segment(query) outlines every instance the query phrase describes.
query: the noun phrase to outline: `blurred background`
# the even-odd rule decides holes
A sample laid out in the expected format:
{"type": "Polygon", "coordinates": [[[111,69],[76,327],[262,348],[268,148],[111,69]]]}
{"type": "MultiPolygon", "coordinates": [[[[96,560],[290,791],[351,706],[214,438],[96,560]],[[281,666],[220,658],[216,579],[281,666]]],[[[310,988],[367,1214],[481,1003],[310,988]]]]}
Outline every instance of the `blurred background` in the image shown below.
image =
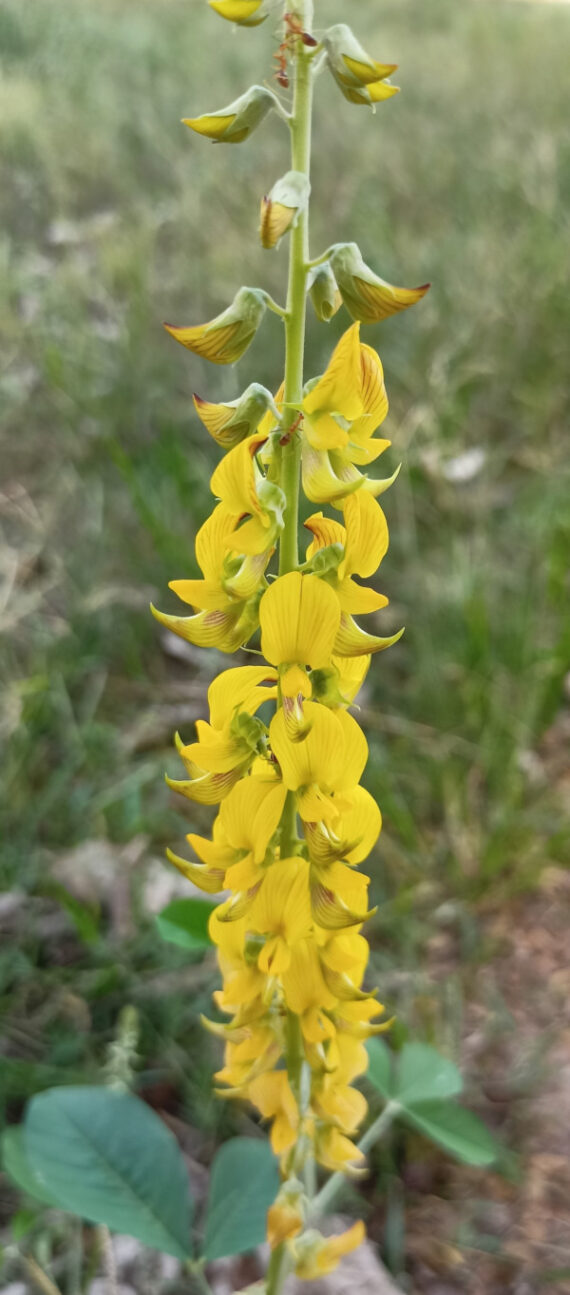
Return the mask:
{"type": "MultiPolygon", "coordinates": [[[[387,1264],[406,1290],[427,1293],[570,1291],[569,1169],[570,1053],[568,922],[570,915],[570,679],[568,406],[570,137],[568,126],[569,7],[539,0],[369,0],[353,7],[357,33],[374,56],[398,63],[402,93],[372,116],[344,101],[327,75],[319,83],[315,130],[313,256],[333,241],[356,240],[376,272],[397,284],[433,283],[424,303],[364,334],[382,355],[390,401],[388,469],[404,464],[397,484],[383,499],[392,535],[379,586],[390,598],[381,633],[407,624],[404,640],[374,662],[361,704],[372,753],[365,781],[383,809],[384,828],[371,868],[378,913],[369,927],[380,997],[399,1018],[392,1039],[423,1038],[462,1063],[469,1099],[507,1148],[494,1174],[457,1167],[417,1137],[400,1132],[377,1156],[358,1207],[387,1264]]],[[[241,284],[257,285],[284,299],[287,249],[263,253],[257,240],[258,199],[289,166],[287,131],[270,118],[244,148],[213,147],[179,125],[181,117],[224,106],[251,83],[272,78],[272,24],[236,33],[195,0],[4,0],[0,4],[0,297],[2,741],[0,903],[1,1117],[17,1120],[27,1097],[48,1085],[100,1078],[125,1003],[139,1011],[138,1091],[171,1121],[200,1165],[231,1132],[251,1131],[253,1116],[211,1097],[220,1046],[198,1026],[217,980],[213,962],[161,943],[153,915],[188,886],[163,861],[165,847],[208,825],[204,816],[185,817],[163,784],[176,727],[190,740],[212,674],[229,664],[163,635],[147,611],[150,599],[169,611],[168,579],[196,574],[193,540],[212,503],[207,484],[218,454],[193,412],[190,393],[231,400],[253,379],[276,389],[282,373],[282,324],[270,315],[238,367],[213,368],[168,340],[160,322],[197,323],[218,314],[241,284]]],[[[349,318],[342,311],[328,327],[309,319],[307,374],[320,373],[349,318]]],[[[318,22],[346,20],[342,0],[316,0],[318,22]]],[[[16,1207],[15,1193],[0,1179],[0,1208],[5,1221],[16,1207]]]]}

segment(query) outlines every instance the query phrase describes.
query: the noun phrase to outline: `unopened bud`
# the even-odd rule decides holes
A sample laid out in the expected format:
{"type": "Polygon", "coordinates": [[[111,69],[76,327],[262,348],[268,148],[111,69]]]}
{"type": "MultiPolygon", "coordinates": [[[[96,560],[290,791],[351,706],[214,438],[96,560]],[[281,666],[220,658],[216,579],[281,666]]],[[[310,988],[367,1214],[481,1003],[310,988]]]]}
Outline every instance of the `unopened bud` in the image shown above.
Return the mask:
{"type": "Polygon", "coordinates": [[[327,53],[327,63],[334,78],[345,97],[352,103],[373,105],[398,93],[399,87],[393,86],[386,80],[398,65],[382,64],[369,56],[346,24],[338,24],[329,29],[322,40],[327,53]]]}
{"type": "Polygon", "coordinates": [[[367,323],[375,323],[415,304],[424,296],[431,285],[426,284],[414,289],[401,288],[390,284],[375,274],[365,263],[357,243],[335,244],[331,249],[330,260],[345,306],[354,319],[367,323]]]}
{"type": "Polygon", "coordinates": [[[268,15],[274,0],[209,0],[210,7],[223,18],[236,24],[248,27],[253,27],[261,24],[268,15]]]}
{"type": "Polygon", "coordinates": [[[265,293],[261,290],[244,287],[239,290],[230,306],[217,317],[205,324],[187,327],[178,327],[165,324],[165,328],[174,338],[188,349],[216,364],[231,364],[238,360],[251,343],[266,310],[265,293]]]}
{"type": "Polygon", "coordinates": [[[264,386],[253,382],[240,397],[233,401],[218,404],[209,402],[194,394],[193,399],[197,414],[211,436],[222,449],[229,450],[256,431],[264,415],[270,410],[277,421],[280,416],[272,395],[264,386]]]}
{"type": "Polygon", "coordinates": [[[329,322],[339,309],[342,303],[342,298],[333,272],[328,262],[312,268],[308,280],[308,286],[313,306],[317,317],[324,322],[329,322]]]}
{"type": "Polygon", "coordinates": [[[307,176],[298,171],[289,171],[275,183],[269,195],[265,196],[261,203],[260,236],[263,247],[267,249],[273,249],[283,236],[296,222],[300,212],[306,208],[310,193],[310,183],[307,176]]]}
{"type": "Polygon", "coordinates": [[[278,102],[271,91],[258,85],[254,85],[230,105],[211,114],[205,114],[193,119],[188,118],[182,119],[185,124],[197,133],[206,136],[215,142],[238,143],[246,139],[278,102]]]}

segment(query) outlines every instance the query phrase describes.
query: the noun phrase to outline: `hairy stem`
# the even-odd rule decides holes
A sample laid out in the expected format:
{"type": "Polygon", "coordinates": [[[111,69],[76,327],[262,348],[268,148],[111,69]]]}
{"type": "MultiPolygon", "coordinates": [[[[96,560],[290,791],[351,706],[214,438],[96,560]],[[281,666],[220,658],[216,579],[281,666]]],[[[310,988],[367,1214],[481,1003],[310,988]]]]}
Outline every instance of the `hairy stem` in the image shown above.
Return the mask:
{"type": "MultiPolygon", "coordinates": [[[[308,203],[291,232],[287,304],[285,322],[286,347],[280,483],[286,498],[286,509],[279,550],[279,572],[281,576],[298,569],[299,487],[301,443],[297,411],[302,401],[303,393],[307,277],[306,265],[309,255],[309,215],[308,203]]],[[[291,168],[310,177],[313,77],[311,61],[304,45],[298,40],[295,58],[295,81],[293,111],[290,119],[291,141],[291,168]]],[[[306,1067],[300,1021],[293,1013],[288,1013],[286,1061],[289,1078],[301,1115],[306,1104],[306,1067]]],[[[279,1295],[292,1266],[291,1255],[283,1242],[273,1252],[268,1269],[266,1295],[279,1295]]],[[[297,840],[296,796],[289,791],[282,820],[281,847],[282,858],[292,852],[297,840]]],[[[310,30],[313,11],[312,0],[297,0],[291,7],[306,32],[310,30]]],[[[297,1157],[294,1157],[292,1173],[297,1171],[297,1157]]]]}
{"type": "MultiPolygon", "coordinates": [[[[287,310],[285,327],[286,339],[283,438],[286,442],[283,446],[281,466],[281,485],[287,500],[284,526],[280,541],[279,574],[283,576],[298,566],[299,477],[301,442],[299,431],[295,431],[286,439],[297,418],[294,406],[301,404],[303,392],[307,270],[306,265],[309,255],[309,206],[308,202],[291,232],[287,310]]],[[[291,157],[291,168],[310,177],[313,77],[311,63],[300,41],[296,56],[294,104],[290,125],[292,142],[291,157]]],[[[310,18],[308,0],[298,0],[296,11],[306,31],[310,18]]]]}

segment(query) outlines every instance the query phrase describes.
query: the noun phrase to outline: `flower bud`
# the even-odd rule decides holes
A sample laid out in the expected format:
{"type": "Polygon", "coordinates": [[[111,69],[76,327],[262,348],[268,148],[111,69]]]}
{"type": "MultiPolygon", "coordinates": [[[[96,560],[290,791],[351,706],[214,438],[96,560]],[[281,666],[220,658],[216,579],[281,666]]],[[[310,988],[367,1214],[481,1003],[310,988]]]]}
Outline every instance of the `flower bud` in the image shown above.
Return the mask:
{"type": "Polygon", "coordinates": [[[229,450],[254,433],[269,409],[278,421],[280,416],[272,395],[266,388],[257,383],[252,383],[238,399],[225,403],[211,403],[194,394],[193,399],[196,411],[206,429],[219,446],[224,450],[229,450]]]}
{"type": "Polygon", "coordinates": [[[264,87],[255,85],[225,108],[211,114],[205,114],[193,119],[188,118],[182,119],[183,123],[199,134],[209,137],[215,142],[238,143],[246,139],[260,123],[277,102],[275,95],[264,87]]]}
{"type": "Polygon", "coordinates": [[[342,298],[333,272],[328,262],[312,268],[308,280],[308,287],[315,312],[318,318],[324,322],[329,322],[339,309],[342,303],[342,298]]]}
{"type": "Polygon", "coordinates": [[[230,306],[217,317],[205,324],[187,327],[178,327],[165,324],[166,331],[188,349],[216,364],[231,364],[238,360],[251,343],[266,310],[265,295],[262,290],[241,287],[230,306]]]}
{"type": "Polygon", "coordinates": [[[299,213],[306,208],[310,193],[310,183],[307,176],[298,171],[289,171],[277,181],[269,195],[263,198],[261,204],[260,235],[262,246],[267,249],[272,249],[277,245],[283,235],[296,223],[299,213]]]}
{"type": "Polygon", "coordinates": [[[223,18],[242,26],[253,27],[261,24],[268,15],[271,7],[269,0],[209,0],[210,7],[223,18]]]}
{"type": "Polygon", "coordinates": [[[356,243],[335,244],[331,249],[330,262],[345,305],[352,317],[365,323],[375,323],[415,304],[425,295],[431,284],[426,284],[414,289],[399,288],[388,283],[374,273],[365,263],[356,243]]]}
{"type": "Polygon", "coordinates": [[[334,78],[345,97],[351,102],[370,105],[393,96],[399,91],[399,87],[390,84],[386,79],[396,69],[397,65],[382,64],[370,57],[360,44],[347,24],[338,24],[328,30],[322,42],[327,52],[327,63],[334,78]]]}

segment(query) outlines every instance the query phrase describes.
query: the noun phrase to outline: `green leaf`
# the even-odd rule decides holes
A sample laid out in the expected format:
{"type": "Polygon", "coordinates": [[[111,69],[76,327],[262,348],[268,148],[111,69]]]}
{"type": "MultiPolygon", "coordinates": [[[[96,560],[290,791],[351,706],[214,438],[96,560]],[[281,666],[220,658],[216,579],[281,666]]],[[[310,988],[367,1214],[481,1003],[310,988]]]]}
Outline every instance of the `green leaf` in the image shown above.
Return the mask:
{"type": "Polygon", "coordinates": [[[366,1044],[369,1060],[369,1066],[365,1076],[369,1081],[386,1099],[390,1099],[392,1095],[392,1054],[386,1044],[379,1037],[371,1037],[366,1044]]]}
{"type": "Polygon", "coordinates": [[[46,1189],[42,1181],[35,1172],[26,1153],[23,1125],[7,1127],[4,1131],[1,1140],[2,1163],[3,1169],[19,1188],[28,1195],[45,1204],[53,1205],[54,1201],[46,1189]]]}
{"type": "Polygon", "coordinates": [[[415,1104],[411,1107],[402,1109],[401,1116],[405,1121],[460,1161],[475,1166],[487,1166],[497,1159],[500,1152],[500,1148],[482,1121],[471,1112],[453,1102],[441,1101],[427,1101],[415,1104]]]}
{"type": "Polygon", "coordinates": [[[419,1042],[411,1042],[405,1044],[400,1054],[396,1082],[394,1086],[394,1096],[405,1107],[415,1106],[419,1102],[438,1100],[455,1096],[461,1092],[463,1085],[462,1077],[457,1067],[429,1045],[419,1042]]]}
{"type": "Polygon", "coordinates": [[[55,1088],[34,1097],[27,1110],[25,1125],[25,1146],[30,1163],[54,1202],[61,1208],[93,1222],[103,1223],[116,1231],[132,1235],[146,1245],[185,1259],[191,1252],[190,1228],[191,1202],[188,1177],[184,1161],[174,1137],[150,1108],[133,1096],[101,1087],[55,1088]]]}
{"type": "Polygon", "coordinates": [[[208,1200],[204,1254],[208,1261],[254,1249],[265,1240],[267,1210],[278,1194],[280,1182],[277,1163],[268,1143],[262,1140],[238,1137],[222,1145],[213,1162],[208,1200]]]}
{"type": "Polygon", "coordinates": [[[196,950],[208,948],[212,943],[208,933],[208,926],[210,915],[217,905],[200,899],[187,898],[172,901],[156,918],[158,930],[164,940],[188,949],[196,950]]]}

